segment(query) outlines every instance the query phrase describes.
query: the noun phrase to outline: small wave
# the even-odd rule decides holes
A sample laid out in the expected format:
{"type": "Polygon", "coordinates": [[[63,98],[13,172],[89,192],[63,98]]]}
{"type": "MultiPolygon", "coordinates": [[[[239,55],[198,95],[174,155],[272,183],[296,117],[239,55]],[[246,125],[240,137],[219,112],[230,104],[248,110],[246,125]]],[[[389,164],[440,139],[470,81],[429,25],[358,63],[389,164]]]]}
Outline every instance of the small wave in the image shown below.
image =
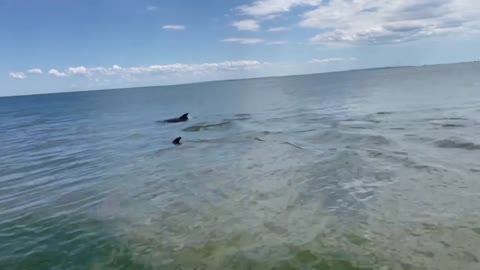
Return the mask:
{"type": "Polygon", "coordinates": [[[209,124],[211,123],[202,123],[198,124],[182,129],[183,131],[190,132],[195,132],[209,130],[222,130],[230,128],[232,125],[233,124],[232,121],[224,121],[224,122],[209,124]]]}
{"type": "Polygon", "coordinates": [[[126,135],[126,138],[129,139],[134,139],[148,137],[145,134],[141,133],[134,133],[126,135]]]}
{"type": "Polygon", "coordinates": [[[173,146],[175,147],[168,147],[160,149],[159,149],[154,153],[159,154],[167,151],[171,151],[177,149],[177,147],[173,146]]]}
{"type": "Polygon", "coordinates": [[[378,115],[389,115],[393,114],[393,112],[383,111],[375,113],[378,115]]]}
{"type": "Polygon", "coordinates": [[[375,123],[372,122],[367,120],[367,121],[360,120],[348,119],[348,121],[341,121],[338,123],[342,126],[352,129],[373,129],[375,123]]]}
{"type": "Polygon", "coordinates": [[[328,131],[321,134],[314,139],[323,143],[326,142],[338,142],[350,144],[355,143],[355,144],[360,143],[372,145],[385,145],[390,144],[390,140],[383,136],[379,135],[366,134],[356,133],[352,133],[333,131],[328,131]]]}
{"type": "Polygon", "coordinates": [[[223,120],[224,122],[233,121],[242,121],[251,119],[251,117],[240,117],[236,118],[227,118],[223,120]]]}
{"type": "Polygon", "coordinates": [[[457,124],[442,124],[441,126],[445,128],[450,128],[461,127],[465,127],[465,125],[457,124]]]}
{"type": "Polygon", "coordinates": [[[373,129],[371,127],[359,126],[351,126],[348,128],[353,129],[373,129]]]}
{"type": "MultiPolygon", "coordinates": [[[[307,129],[303,130],[298,130],[292,131],[289,133],[306,133],[318,130],[316,129],[307,129]]],[[[281,133],[283,132],[278,132],[281,133]]]]}
{"type": "Polygon", "coordinates": [[[239,143],[251,141],[251,138],[247,138],[240,136],[233,136],[231,137],[228,136],[224,137],[217,138],[203,139],[195,139],[189,140],[190,143],[207,144],[215,144],[234,143],[239,143]]]}
{"type": "Polygon", "coordinates": [[[436,141],[435,144],[437,147],[444,148],[455,148],[469,150],[480,150],[480,144],[478,144],[471,142],[464,140],[466,139],[455,137],[436,141]]]}
{"type": "Polygon", "coordinates": [[[461,120],[462,121],[467,120],[469,119],[458,117],[451,117],[447,118],[443,118],[442,120],[461,120]]]}
{"type": "Polygon", "coordinates": [[[281,131],[270,131],[267,130],[260,132],[260,134],[265,135],[270,135],[279,134],[283,134],[283,132],[281,131]]]}
{"type": "Polygon", "coordinates": [[[368,157],[378,159],[382,159],[388,161],[393,163],[391,164],[401,164],[403,167],[426,171],[430,173],[442,171],[445,171],[445,169],[440,167],[435,166],[421,163],[417,161],[411,157],[409,157],[407,152],[397,151],[388,152],[384,151],[380,151],[372,149],[368,149],[367,152],[368,157]]]}
{"type": "Polygon", "coordinates": [[[287,142],[282,143],[288,145],[289,145],[294,147],[298,149],[304,149],[302,147],[295,144],[287,141],[287,142]]]}
{"type": "Polygon", "coordinates": [[[468,119],[459,117],[446,117],[442,118],[429,118],[422,120],[418,120],[421,121],[468,121],[468,119]]]}
{"type": "Polygon", "coordinates": [[[360,151],[350,150],[345,150],[335,151],[333,155],[319,161],[306,171],[313,176],[306,179],[305,186],[308,191],[305,196],[310,200],[317,196],[319,191],[323,195],[322,204],[330,211],[340,216],[346,215],[350,216],[365,207],[367,201],[375,199],[375,195],[378,188],[389,184],[394,181],[393,174],[389,169],[379,169],[376,165],[377,162],[365,157],[360,151]],[[312,198],[307,197],[312,196],[312,198]]]}

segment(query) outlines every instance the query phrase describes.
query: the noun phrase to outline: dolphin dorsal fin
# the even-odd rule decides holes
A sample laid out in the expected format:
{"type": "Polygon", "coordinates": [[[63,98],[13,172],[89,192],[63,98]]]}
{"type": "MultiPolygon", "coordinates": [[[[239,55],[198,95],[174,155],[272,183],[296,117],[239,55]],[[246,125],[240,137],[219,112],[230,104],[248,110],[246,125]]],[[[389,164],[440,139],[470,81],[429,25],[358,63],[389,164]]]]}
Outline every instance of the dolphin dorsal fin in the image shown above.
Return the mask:
{"type": "Polygon", "coordinates": [[[184,114],[180,117],[178,118],[183,119],[188,119],[188,114],[190,113],[186,113],[184,114]]]}
{"type": "Polygon", "coordinates": [[[178,137],[172,141],[172,143],[177,145],[181,144],[180,139],[181,141],[182,137],[178,137]]]}

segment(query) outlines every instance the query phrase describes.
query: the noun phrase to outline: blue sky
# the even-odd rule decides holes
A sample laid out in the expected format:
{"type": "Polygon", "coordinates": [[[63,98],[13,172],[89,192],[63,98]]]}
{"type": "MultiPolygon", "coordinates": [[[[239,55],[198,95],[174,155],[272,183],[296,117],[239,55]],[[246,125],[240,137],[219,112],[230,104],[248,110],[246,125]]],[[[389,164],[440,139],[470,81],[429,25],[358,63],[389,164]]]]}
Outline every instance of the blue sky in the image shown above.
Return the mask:
{"type": "Polygon", "coordinates": [[[232,0],[183,1],[179,0],[85,0],[81,1],[55,0],[0,0],[0,96],[183,83],[212,80],[322,72],[383,66],[416,65],[480,60],[480,2],[475,0],[232,0]]]}

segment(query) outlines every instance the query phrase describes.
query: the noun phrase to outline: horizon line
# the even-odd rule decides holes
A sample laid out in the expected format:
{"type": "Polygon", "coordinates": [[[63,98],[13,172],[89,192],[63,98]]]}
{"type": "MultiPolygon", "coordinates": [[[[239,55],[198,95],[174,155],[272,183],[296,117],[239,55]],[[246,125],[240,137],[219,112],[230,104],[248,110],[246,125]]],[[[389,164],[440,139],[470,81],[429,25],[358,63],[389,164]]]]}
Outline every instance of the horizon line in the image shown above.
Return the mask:
{"type": "Polygon", "coordinates": [[[109,88],[100,89],[80,90],[67,91],[51,92],[28,94],[10,95],[4,96],[0,96],[0,98],[25,97],[31,96],[75,93],[93,92],[100,91],[109,91],[124,90],[136,88],[146,88],[167,87],[182,86],[186,85],[211,83],[236,81],[275,78],[287,77],[306,76],[326,74],[351,72],[360,71],[379,70],[383,69],[412,68],[446,65],[464,64],[480,62],[480,60],[474,60],[470,61],[458,62],[443,63],[433,64],[415,65],[393,66],[386,66],[343,70],[322,72],[312,73],[292,74],[286,75],[276,75],[260,77],[254,77],[231,79],[212,80],[173,84],[155,85],[151,85],[131,87],[109,88]]]}

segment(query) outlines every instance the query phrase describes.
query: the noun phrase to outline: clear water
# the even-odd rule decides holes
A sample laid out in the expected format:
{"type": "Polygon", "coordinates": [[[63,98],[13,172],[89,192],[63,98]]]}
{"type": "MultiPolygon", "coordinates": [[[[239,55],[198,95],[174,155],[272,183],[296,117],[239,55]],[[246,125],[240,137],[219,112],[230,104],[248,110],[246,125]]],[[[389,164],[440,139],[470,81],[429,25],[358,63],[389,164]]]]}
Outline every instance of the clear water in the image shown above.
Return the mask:
{"type": "Polygon", "coordinates": [[[480,269],[480,63],[358,71],[302,76],[218,82],[175,86],[4,98],[0,99],[0,268],[9,270],[72,269],[376,269],[386,270],[439,269],[480,269]],[[192,114],[189,122],[176,124],[162,124],[155,121],[180,115],[186,112],[192,114]],[[182,135],[184,144],[176,148],[169,142],[182,135]]]}

